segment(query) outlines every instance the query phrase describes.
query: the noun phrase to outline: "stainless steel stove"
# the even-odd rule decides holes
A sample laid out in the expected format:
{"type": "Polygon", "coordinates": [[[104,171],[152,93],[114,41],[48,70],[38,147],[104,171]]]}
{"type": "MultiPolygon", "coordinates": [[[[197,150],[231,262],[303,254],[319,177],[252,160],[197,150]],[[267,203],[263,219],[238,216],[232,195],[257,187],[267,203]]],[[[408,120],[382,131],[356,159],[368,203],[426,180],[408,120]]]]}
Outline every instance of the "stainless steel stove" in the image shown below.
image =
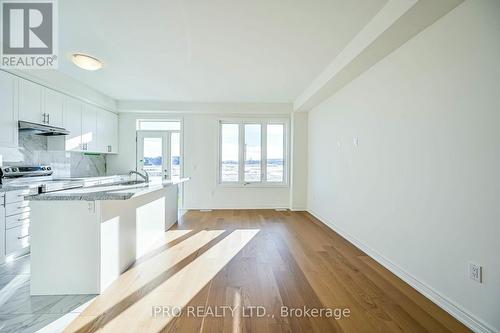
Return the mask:
{"type": "Polygon", "coordinates": [[[2,166],[0,169],[0,178],[3,184],[4,179],[6,181],[13,179],[27,177],[32,177],[51,176],[53,172],[52,168],[49,166],[2,166]]]}
{"type": "Polygon", "coordinates": [[[65,180],[54,180],[52,176],[53,170],[51,166],[42,165],[38,166],[6,166],[0,167],[0,185],[13,188],[27,188],[32,189],[33,194],[43,193],[67,189],[83,187],[85,185],[81,182],[69,179],[65,180]]]}

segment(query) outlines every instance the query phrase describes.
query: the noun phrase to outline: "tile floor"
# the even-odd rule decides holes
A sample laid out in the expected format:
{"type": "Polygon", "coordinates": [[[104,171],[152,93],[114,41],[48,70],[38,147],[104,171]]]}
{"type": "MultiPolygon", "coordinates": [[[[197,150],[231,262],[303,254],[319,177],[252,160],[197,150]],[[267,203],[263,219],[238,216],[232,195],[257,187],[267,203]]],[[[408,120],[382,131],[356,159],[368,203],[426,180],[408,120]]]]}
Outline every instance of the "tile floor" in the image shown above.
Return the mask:
{"type": "Polygon", "coordinates": [[[69,295],[47,296],[30,296],[30,256],[26,255],[11,262],[0,265],[0,332],[14,332],[18,333],[23,332],[54,333],[59,332],[74,318],[84,309],[86,304],[96,296],[92,295],[69,295]]]}

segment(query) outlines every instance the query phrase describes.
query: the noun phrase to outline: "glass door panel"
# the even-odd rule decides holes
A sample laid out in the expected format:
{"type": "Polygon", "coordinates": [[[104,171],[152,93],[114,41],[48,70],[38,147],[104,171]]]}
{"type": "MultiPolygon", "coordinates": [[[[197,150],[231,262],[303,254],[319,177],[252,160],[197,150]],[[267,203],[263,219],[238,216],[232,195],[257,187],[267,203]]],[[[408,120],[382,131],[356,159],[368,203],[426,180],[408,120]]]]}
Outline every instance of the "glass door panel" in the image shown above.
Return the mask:
{"type": "Polygon", "coordinates": [[[137,171],[142,173],[147,172],[149,175],[151,181],[160,182],[164,179],[168,179],[169,175],[168,169],[169,165],[170,139],[167,132],[159,131],[137,131],[137,171]]]}
{"type": "Polygon", "coordinates": [[[170,139],[170,166],[170,179],[177,179],[181,178],[181,153],[180,132],[171,132],[170,139]]]}

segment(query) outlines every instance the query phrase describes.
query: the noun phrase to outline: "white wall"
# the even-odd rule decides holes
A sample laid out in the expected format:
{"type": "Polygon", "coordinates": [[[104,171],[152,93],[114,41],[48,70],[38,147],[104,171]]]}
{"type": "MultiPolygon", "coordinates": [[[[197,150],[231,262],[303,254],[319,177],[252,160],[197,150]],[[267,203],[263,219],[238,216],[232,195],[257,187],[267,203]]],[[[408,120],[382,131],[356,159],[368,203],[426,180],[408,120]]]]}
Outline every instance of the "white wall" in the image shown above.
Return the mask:
{"type": "MultiPolygon", "coordinates": [[[[119,140],[120,154],[115,156],[110,155],[107,159],[107,169],[109,174],[124,173],[136,168],[136,119],[183,119],[183,137],[184,175],[192,178],[184,185],[184,209],[245,208],[289,208],[289,187],[271,188],[230,188],[217,186],[218,148],[218,120],[229,115],[222,114],[186,113],[182,114],[168,113],[120,113],[120,129],[119,140]]],[[[232,113],[229,117],[236,117],[232,113]]]]}
{"type": "Polygon", "coordinates": [[[412,276],[450,302],[448,310],[461,309],[500,332],[500,176],[500,0],[471,0],[464,3],[418,35],[309,113],[308,209],[332,227],[360,244],[372,254],[412,276]],[[467,265],[470,260],[484,266],[483,285],[468,279],[467,265]],[[359,147],[354,146],[354,137],[359,138],[359,147]]]}
{"type": "Polygon", "coordinates": [[[290,209],[297,211],[305,211],[307,207],[307,168],[308,164],[307,157],[308,113],[304,112],[296,112],[292,114],[291,125],[291,151],[290,194],[290,209]]]}

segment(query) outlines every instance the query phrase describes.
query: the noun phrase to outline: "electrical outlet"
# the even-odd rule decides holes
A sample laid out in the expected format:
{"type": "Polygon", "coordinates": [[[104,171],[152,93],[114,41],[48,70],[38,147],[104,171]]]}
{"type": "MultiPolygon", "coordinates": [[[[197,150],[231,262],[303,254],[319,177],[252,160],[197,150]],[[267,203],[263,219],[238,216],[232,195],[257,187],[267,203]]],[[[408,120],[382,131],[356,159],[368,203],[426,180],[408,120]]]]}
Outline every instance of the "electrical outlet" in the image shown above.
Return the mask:
{"type": "Polygon", "coordinates": [[[354,137],[353,139],[353,143],[355,147],[358,147],[359,145],[359,139],[358,137],[354,137]]]}
{"type": "Polygon", "coordinates": [[[478,264],[473,263],[469,263],[469,278],[480,283],[482,283],[482,266],[481,266],[478,264]]]}

